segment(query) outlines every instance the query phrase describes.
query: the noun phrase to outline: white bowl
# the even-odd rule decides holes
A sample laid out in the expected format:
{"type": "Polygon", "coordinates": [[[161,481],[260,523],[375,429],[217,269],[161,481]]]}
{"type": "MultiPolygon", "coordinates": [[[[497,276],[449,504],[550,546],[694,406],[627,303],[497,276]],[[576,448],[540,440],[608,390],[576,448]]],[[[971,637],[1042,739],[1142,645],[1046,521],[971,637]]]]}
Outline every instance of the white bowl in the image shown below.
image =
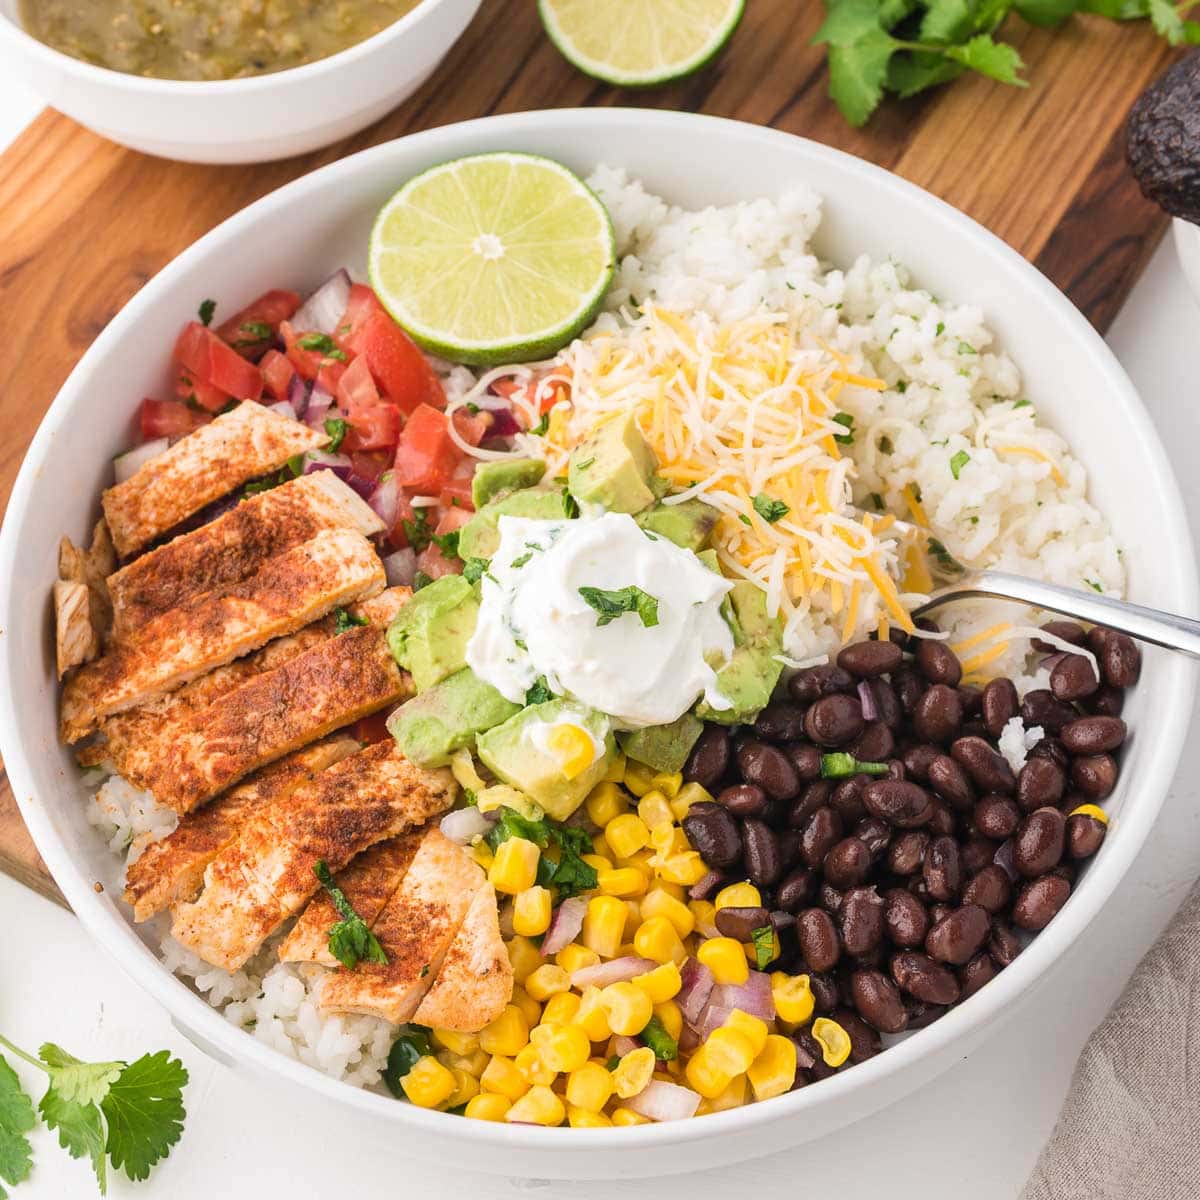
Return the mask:
{"type": "Polygon", "coordinates": [[[1185,277],[1198,304],[1200,304],[1200,225],[1177,218],[1172,221],[1175,246],[1185,277]]]}
{"type": "Polygon", "coordinates": [[[585,171],[598,162],[624,165],[654,190],[689,207],[777,193],[790,183],[806,180],[826,196],[826,218],[817,244],[824,257],[847,264],[857,253],[899,257],[935,294],[980,305],[1002,343],[1014,354],[1041,412],[1064,432],[1091,473],[1093,498],[1110,517],[1125,553],[1133,598],[1185,613],[1197,611],[1197,579],[1191,539],[1170,465],[1132,386],[1097,333],[1053,286],[1005,244],[950,207],[889,173],[830,148],[769,130],[687,114],[598,109],[520,114],[449,126],[374,148],[296,181],[222,224],[147,284],[103,332],[64,385],[34,439],[14,489],[0,542],[0,741],[16,797],[39,849],[80,919],[140,985],[167,1007],[183,1029],[222,1060],[356,1111],[371,1136],[381,1132],[397,1150],[502,1173],[565,1178],[611,1178],[697,1169],[777,1150],[855,1121],[908,1093],[964,1056],[1027,999],[1058,958],[1099,910],[1142,846],[1170,784],[1192,709],[1194,674],[1181,658],[1147,649],[1142,680],[1125,708],[1132,728],[1107,841],[1059,915],[1009,969],[963,1005],[883,1054],[817,1085],[758,1105],[680,1123],[607,1130],[538,1129],[462,1120],[347,1087],[280,1055],[234,1027],[158,964],[115,897],[92,890],[113,860],[82,814],[88,797],[68,752],[57,743],[49,592],[60,534],[83,537],[97,514],[97,491],[109,482],[109,457],[127,446],[136,402],[166,386],[168,347],[202,296],[234,308],[267,286],[310,287],[341,264],[362,275],[368,230],[375,212],[402,181],[430,165],[466,153],[504,148],[544,153],[585,171]]]}
{"type": "Polygon", "coordinates": [[[303,66],[266,75],[226,81],[196,82],[150,79],[93,66],[47,46],[24,31],[17,18],[17,0],[0,0],[0,69],[42,96],[48,104],[105,137],[146,153],[179,160],[208,163],[262,162],[304,153],[354,134],[400,104],[430,75],[472,19],[482,0],[426,0],[382,32],[340,53],[303,66]]]}

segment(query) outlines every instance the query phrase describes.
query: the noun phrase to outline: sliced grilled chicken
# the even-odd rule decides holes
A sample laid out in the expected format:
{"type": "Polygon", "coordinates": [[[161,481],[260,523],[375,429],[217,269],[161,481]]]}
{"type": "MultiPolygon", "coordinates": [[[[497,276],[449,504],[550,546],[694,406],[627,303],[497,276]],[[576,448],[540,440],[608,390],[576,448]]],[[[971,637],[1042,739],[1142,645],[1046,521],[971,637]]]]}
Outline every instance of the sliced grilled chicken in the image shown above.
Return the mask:
{"type": "Polygon", "coordinates": [[[135,634],[145,623],[201,593],[222,589],[254,575],[269,558],[306,542],[325,529],[352,528],[367,537],[383,530],[384,524],[371,508],[331,471],[322,470],[248,498],[222,516],[143,555],[108,578],[107,583],[113,606],[114,637],[119,641],[135,634]]]}
{"type": "Polygon", "coordinates": [[[328,436],[249,400],[185,437],[141,467],[130,478],[106,490],[100,499],[117,551],[126,558],[163,535],[208,504],[227,495],[246,482],[284,466],[289,458],[326,445],[328,436]]]}
{"type": "Polygon", "coordinates": [[[498,1017],[512,998],[514,981],[512,967],[501,935],[496,894],[491,884],[485,884],[475,895],[463,923],[451,944],[435,981],[412,1017],[417,1024],[463,1032],[476,1032],[498,1017]]]}
{"type": "Polygon", "coordinates": [[[103,645],[111,634],[112,610],[106,579],[116,568],[116,556],[106,522],[102,519],[95,525],[90,548],[85,551],[76,546],[66,536],[60,540],[58,571],[59,579],[64,582],[86,585],[87,590],[89,620],[97,646],[103,645]]]}
{"type": "Polygon", "coordinates": [[[135,921],[144,921],[179,902],[193,897],[200,889],[204,871],[217,855],[235,840],[241,828],[256,810],[281,800],[324,769],[360,750],[357,740],[339,736],[309,746],[256,773],[253,777],[200,811],[185,818],[170,835],[150,844],[127,870],[124,900],[133,907],[135,921]]]}
{"type": "Polygon", "coordinates": [[[302,909],[319,886],[313,869],[322,859],[332,873],[342,870],[354,857],[376,843],[416,827],[453,805],[458,787],[448,769],[423,770],[406,761],[391,741],[377,744],[339,762],[276,803],[260,808],[205,870],[203,890],[196,901],[174,906],[172,933],[207,962],[236,971],[285,920],[302,909]]]}
{"type": "Polygon", "coordinates": [[[355,530],[325,530],[303,544],[269,559],[255,575],[220,592],[206,593],[144,625],[136,635],[100,659],[81,668],[64,686],[60,730],[63,741],[73,742],[93,731],[104,717],[133,708],[318,619],[335,608],[380,592],[386,583],[383,567],[371,544],[355,530]]]}
{"type": "Polygon", "coordinates": [[[436,979],[452,943],[485,879],[482,868],[459,846],[447,839],[436,827],[425,832],[419,850],[397,891],[375,920],[373,931],[388,957],[387,964],[361,963],[353,970],[339,969],[324,980],[318,1000],[321,1010],[373,1015],[397,1024],[409,1020],[436,979]]]}
{"type": "Polygon", "coordinates": [[[92,621],[89,589],[85,583],[56,580],[53,587],[53,599],[55,611],[56,653],[57,674],[60,679],[72,668],[94,660],[101,651],[101,638],[92,621]]]}
{"type": "MultiPolygon", "coordinates": [[[[414,831],[378,844],[357,857],[349,866],[335,877],[335,881],[357,914],[368,926],[372,926],[403,880],[422,842],[424,831],[414,831]]],[[[329,929],[341,919],[329,895],[323,891],[311,901],[279,948],[278,957],[281,962],[313,962],[335,968],[339,962],[328,949],[329,929]]]]}

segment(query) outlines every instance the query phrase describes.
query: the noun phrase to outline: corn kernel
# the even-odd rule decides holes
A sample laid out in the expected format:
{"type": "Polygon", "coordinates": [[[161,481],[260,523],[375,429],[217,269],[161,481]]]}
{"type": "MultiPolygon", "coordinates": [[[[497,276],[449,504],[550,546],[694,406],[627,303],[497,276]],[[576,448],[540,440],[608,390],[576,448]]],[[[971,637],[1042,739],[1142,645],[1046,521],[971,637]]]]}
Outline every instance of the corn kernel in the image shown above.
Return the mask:
{"type": "Polygon", "coordinates": [[[623,781],[625,788],[635,796],[639,798],[654,788],[653,780],[656,772],[643,764],[630,760],[626,765],[623,781]]]}
{"type": "Polygon", "coordinates": [[[641,902],[642,918],[664,917],[671,922],[681,938],[686,937],[695,930],[695,918],[689,908],[666,887],[658,886],[648,892],[641,902]]]}
{"type": "Polygon", "coordinates": [[[620,1127],[642,1125],[651,1123],[650,1119],[626,1107],[620,1107],[614,1110],[611,1119],[612,1125],[620,1127]]]}
{"type": "Polygon", "coordinates": [[[567,1109],[567,1118],[569,1126],[573,1128],[604,1128],[611,1127],[613,1123],[609,1117],[601,1112],[594,1112],[584,1108],[568,1104],[567,1109]]]}
{"type": "Polygon", "coordinates": [[[522,936],[533,937],[544,933],[549,926],[552,914],[552,899],[550,891],[544,887],[536,885],[521,891],[514,896],[512,924],[514,932],[522,936]]]}
{"type": "Polygon", "coordinates": [[[568,992],[570,988],[570,977],[562,967],[555,964],[545,963],[526,978],[524,986],[530,997],[539,1002],[545,1002],[555,996],[568,992]]]}
{"type": "Polygon", "coordinates": [[[756,887],[748,882],[740,882],[727,886],[719,891],[715,899],[715,908],[719,910],[725,907],[760,907],[762,903],[761,895],[756,887]]]}
{"type": "Polygon", "coordinates": [[[756,1056],[754,1044],[746,1033],[739,1029],[726,1025],[712,1031],[703,1045],[705,1051],[714,1067],[731,1078],[746,1071],[756,1056]]]}
{"type": "Polygon", "coordinates": [[[677,822],[681,822],[688,814],[693,804],[704,802],[712,802],[714,798],[700,783],[692,782],[684,785],[670,801],[672,813],[677,822]]]}
{"type": "Polygon", "coordinates": [[[546,1126],[556,1126],[562,1123],[566,1115],[565,1107],[560,1099],[547,1085],[535,1085],[511,1106],[505,1116],[507,1122],[531,1123],[546,1126]]]}
{"type": "Polygon", "coordinates": [[[634,936],[634,947],[637,955],[660,963],[673,962],[681,964],[687,957],[687,952],[674,925],[666,917],[658,916],[643,921],[634,936]]]}
{"type": "Polygon", "coordinates": [[[731,1080],[726,1088],[716,1096],[710,1099],[704,1099],[697,1110],[697,1115],[703,1115],[707,1113],[723,1111],[745,1105],[748,1100],[748,1083],[746,1075],[742,1074],[737,1076],[731,1080]]]}
{"type": "Polygon", "coordinates": [[[409,1071],[401,1080],[401,1085],[409,1101],[422,1108],[435,1108],[447,1101],[455,1090],[456,1082],[453,1073],[431,1056],[426,1055],[419,1058],[409,1071]]]}
{"type": "Polygon", "coordinates": [[[690,886],[699,883],[707,873],[708,868],[697,851],[690,850],[683,853],[673,854],[661,863],[658,869],[659,878],[665,881],[690,886]]]}
{"type": "Polygon", "coordinates": [[[643,896],[647,888],[647,880],[643,872],[634,867],[624,867],[622,868],[598,870],[598,889],[602,894],[624,898],[643,896]]]}
{"type": "Polygon", "coordinates": [[[606,859],[611,862],[615,862],[616,858],[604,835],[603,830],[592,836],[592,850],[595,855],[606,859]]]}
{"type": "Polygon", "coordinates": [[[706,928],[711,929],[715,928],[715,921],[716,907],[711,901],[699,900],[690,900],[687,906],[692,915],[697,928],[706,928]]]}
{"type": "Polygon", "coordinates": [[[509,1100],[503,1095],[496,1093],[481,1093],[467,1102],[465,1113],[466,1117],[496,1122],[502,1122],[509,1107],[509,1100]]]}
{"type": "Polygon", "coordinates": [[[667,1034],[678,1043],[683,1027],[683,1017],[679,1005],[673,1000],[668,1000],[654,1005],[654,1014],[659,1020],[667,1034]]]}
{"type": "Polygon", "coordinates": [[[671,1000],[680,991],[682,984],[680,970],[674,961],[668,961],[654,969],[637,976],[632,981],[634,985],[645,991],[655,1005],[671,1000]]]}
{"type": "Polygon", "coordinates": [[[540,853],[536,844],[523,838],[513,837],[501,843],[495,852],[495,857],[488,874],[489,880],[498,892],[514,895],[534,885],[540,853]]]}
{"type": "Polygon", "coordinates": [[[566,991],[551,996],[544,1006],[541,1020],[543,1024],[552,1023],[574,1023],[580,1007],[581,1001],[580,996],[570,991],[566,991]]]}
{"type": "Polygon", "coordinates": [[[604,782],[609,782],[619,784],[623,780],[627,764],[627,757],[623,752],[617,754],[610,764],[602,778],[604,782]]]}
{"type": "Polygon", "coordinates": [[[632,1037],[642,1031],[653,1014],[653,1005],[648,995],[629,981],[624,981],[611,984],[601,990],[601,1002],[607,1014],[609,1027],[614,1034],[632,1037]]]}
{"type": "Polygon", "coordinates": [[[468,1055],[459,1055],[447,1050],[439,1050],[436,1054],[438,1061],[452,1071],[460,1070],[464,1071],[478,1079],[489,1061],[489,1054],[478,1048],[468,1055]]]}
{"type": "Polygon", "coordinates": [[[593,853],[581,855],[582,860],[598,872],[613,870],[613,862],[608,858],[598,854],[593,853]]]}
{"type": "Polygon", "coordinates": [[[581,931],[580,940],[584,946],[594,951],[603,958],[614,958],[619,952],[627,916],[624,903],[615,897],[595,896],[589,900],[581,931]]]}
{"type": "Polygon", "coordinates": [[[591,1042],[600,1042],[610,1037],[613,1031],[610,1026],[607,1012],[604,1006],[601,988],[589,986],[584,989],[575,1022],[584,1028],[591,1042]]]}
{"type": "Polygon", "coordinates": [[[516,983],[520,984],[544,961],[537,946],[526,937],[516,935],[507,942],[508,955],[516,983]]]}
{"type": "Polygon", "coordinates": [[[731,937],[717,937],[708,939],[701,944],[696,952],[697,959],[711,971],[718,984],[740,986],[747,982],[749,973],[748,966],[741,944],[731,937]]]}
{"type": "Polygon", "coordinates": [[[730,1084],[733,1078],[733,1073],[722,1070],[709,1054],[707,1042],[697,1049],[687,1063],[685,1074],[689,1086],[704,1098],[712,1100],[719,1096],[730,1084]]]}
{"type": "Polygon", "coordinates": [[[769,1032],[766,1022],[759,1018],[738,1009],[734,1009],[724,1023],[725,1027],[743,1033],[751,1044],[755,1056],[759,1055],[766,1043],[769,1032]]]}
{"type": "Polygon", "coordinates": [[[468,852],[482,868],[486,871],[490,869],[494,861],[494,856],[493,852],[486,842],[482,840],[468,848],[468,852]]]}
{"type": "Polygon", "coordinates": [[[627,858],[650,844],[650,830],[638,815],[631,813],[625,813],[610,820],[604,827],[604,837],[618,859],[627,858]]]}
{"type": "Polygon", "coordinates": [[[472,1033],[464,1033],[435,1026],[431,1031],[431,1035],[434,1042],[457,1055],[462,1056],[470,1055],[479,1048],[479,1040],[477,1035],[472,1033]]]}
{"type": "Polygon", "coordinates": [[[520,1010],[526,1022],[527,1026],[531,1028],[538,1023],[541,1018],[541,1005],[521,986],[515,986],[513,991],[510,1002],[520,1010]]]}
{"type": "Polygon", "coordinates": [[[650,837],[650,845],[655,852],[655,865],[667,856],[683,852],[690,848],[685,835],[680,827],[668,823],[662,823],[651,828],[650,837]]]}
{"type": "Polygon", "coordinates": [[[600,957],[596,952],[576,943],[571,943],[563,948],[555,957],[555,962],[565,970],[569,975],[583,968],[596,965],[600,962],[600,957]]]}
{"type": "Polygon", "coordinates": [[[480,1092],[480,1085],[478,1079],[472,1074],[465,1070],[460,1068],[450,1069],[455,1081],[455,1090],[447,1100],[447,1107],[456,1108],[466,1104],[480,1092]]]}
{"type": "Polygon", "coordinates": [[[771,1034],[765,1039],[765,1044],[746,1073],[757,1101],[783,1094],[791,1088],[795,1080],[797,1061],[796,1046],[790,1039],[777,1034],[771,1034]]]}
{"type": "Polygon", "coordinates": [[[619,1098],[628,1099],[640,1093],[650,1081],[653,1075],[656,1061],[654,1051],[648,1047],[639,1047],[623,1056],[612,1073],[614,1091],[619,1098]]]}
{"type": "Polygon", "coordinates": [[[579,1024],[542,1024],[533,1030],[531,1035],[544,1062],[557,1073],[570,1073],[587,1062],[591,1051],[590,1040],[585,1030],[579,1024]]]}
{"type": "Polygon", "coordinates": [[[668,798],[659,790],[653,790],[648,792],[640,798],[637,807],[638,815],[648,828],[652,831],[663,825],[671,829],[674,825],[673,816],[670,809],[668,798]]]}
{"type": "Polygon", "coordinates": [[[612,1074],[601,1064],[589,1061],[570,1073],[567,1081],[566,1098],[570,1105],[593,1112],[600,1112],[611,1097],[614,1085],[612,1074]]]}
{"type": "MultiPolygon", "coordinates": [[[[640,904],[635,900],[623,900],[621,904],[625,906],[626,916],[622,934],[623,939],[632,943],[632,938],[642,922],[640,904]]],[[[627,953],[623,945],[621,954],[627,953]]]]}
{"type": "Polygon", "coordinates": [[[592,765],[597,756],[596,744],[588,730],[578,725],[570,723],[556,723],[545,731],[545,749],[556,761],[563,776],[568,780],[575,779],[592,765]]]}
{"type": "Polygon", "coordinates": [[[530,1084],[511,1057],[500,1055],[494,1055],[480,1077],[482,1091],[497,1093],[507,1098],[510,1102],[516,1100],[528,1090],[530,1084]]]}
{"type": "Polygon", "coordinates": [[[587,815],[594,824],[602,828],[616,817],[629,811],[629,799],[616,782],[601,782],[590,792],[585,803],[587,815]]]}
{"type": "Polygon", "coordinates": [[[517,1068],[522,1074],[529,1085],[551,1085],[558,1074],[545,1060],[541,1053],[541,1048],[531,1043],[520,1050],[515,1057],[514,1061],[517,1068]]]}
{"type": "Polygon", "coordinates": [[[509,1003],[499,1016],[482,1030],[479,1035],[480,1047],[489,1054],[498,1055],[515,1056],[529,1041],[529,1023],[521,1009],[515,1004],[509,1003]]]}
{"type": "Polygon", "coordinates": [[[1081,815],[1089,816],[1106,826],[1109,821],[1108,815],[1103,809],[1096,805],[1091,803],[1087,803],[1074,807],[1068,816],[1081,815]]]}
{"type": "Polygon", "coordinates": [[[849,1056],[851,1049],[851,1039],[843,1027],[829,1018],[819,1017],[812,1024],[811,1031],[813,1036],[821,1046],[825,1063],[832,1067],[840,1067],[849,1056]]]}
{"type": "Polygon", "coordinates": [[[653,786],[664,794],[668,800],[675,798],[683,787],[683,779],[681,771],[669,774],[665,773],[656,774],[652,780],[653,786]]]}
{"type": "Polygon", "coordinates": [[[793,1025],[805,1024],[812,1016],[814,1008],[814,999],[808,974],[790,976],[781,970],[771,974],[772,992],[777,1016],[780,1020],[793,1025]]]}

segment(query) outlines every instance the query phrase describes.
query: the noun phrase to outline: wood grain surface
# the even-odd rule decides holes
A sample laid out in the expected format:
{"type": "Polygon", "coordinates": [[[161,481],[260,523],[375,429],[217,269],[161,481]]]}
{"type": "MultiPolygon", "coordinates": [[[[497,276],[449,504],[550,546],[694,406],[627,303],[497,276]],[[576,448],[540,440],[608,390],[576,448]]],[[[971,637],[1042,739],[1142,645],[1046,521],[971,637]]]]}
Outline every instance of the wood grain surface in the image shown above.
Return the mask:
{"type": "MultiPolygon", "coordinates": [[[[115,146],[47,109],[0,158],[0,209],[7,217],[0,249],[0,298],[6,353],[0,361],[0,405],[7,434],[0,444],[0,499],[5,503],[26,447],[47,405],[83,351],[134,293],[188,244],[254,199],[313,168],[373,144],[414,131],[492,113],[589,105],[637,105],[722,115],[803,135],[865,157],[923,186],[988,226],[1053,279],[1101,331],[1109,324],[1165,228],[1165,217],[1141,197],[1123,162],[1122,125],[1133,98],[1167,65],[1171,53],[1146,26],[1079,17],[1053,33],[1016,23],[1004,33],[1021,48],[1031,86],[1018,90],[972,76],[914,102],[885,104],[864,131],[849,128],[828,98],[823,50],[809,45],[823,14],[815,0],[749,0],[742,25],[724,54],[706,72],[657,91],[637,93],[610,88],[577,74],[543,36],[532,0],[486,0],[471,27],[424,87],[391,115],[344,143],[304,157],[253,167],[208,167],[165,162],[115,146]]],[[[0,784],[0,868],[52,895],[53,884],[22,827],[6,783],[0,784]]]]}

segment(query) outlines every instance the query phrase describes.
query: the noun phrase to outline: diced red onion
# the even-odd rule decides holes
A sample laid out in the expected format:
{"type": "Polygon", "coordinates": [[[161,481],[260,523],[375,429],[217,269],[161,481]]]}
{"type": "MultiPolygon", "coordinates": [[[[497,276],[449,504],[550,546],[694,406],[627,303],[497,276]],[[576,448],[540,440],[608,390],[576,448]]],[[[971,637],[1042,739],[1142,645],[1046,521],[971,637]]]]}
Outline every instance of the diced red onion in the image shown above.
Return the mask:
{"type": "Polygon", "coordinates": [[[746,983],[739,985],[716,985],[710,999],[710,1004],[714,1003],[730,1010],[735,1008],[768,1022],[775,1018],[775,1007],[770,978],[765,972],[750,971],[746,983]]]}
{"type": "Polygon", "coordinates": [[[691,1089],[661,1080],[652,1080],[640,1093],[624,1101],[624,1105],[643,1116],[655,1121],[668,1121],[686,1119],[695,1115],[701,1100],[700,1095],[691,1089]]]}
{"type": "Polygon", "coordinates": [[[298,419],[298,414],[296,409],[289,400],[283,400],[271,404],[267,406],[269,410],[288,418],[294,420],[298,419]]]}
{"type": "Polygon", "coordinates": [[[612,983],[627,981],[655,969],[658,964],[651,960],[635,956],[625,956],[603,963],[578,969],[571,974],[571,983],[573,987],[581,989],[591,986],[604,987],[612,983]]]}
{"type": "Polygon", "coordinates": [[[879,714],[874,691],[869,680],[863,680],[857,685],[857,690],[860,701],[863,720],[871,721],[876,720],[879,714]]]}
{"type": "Polygon", "coordinates": [[[555,911],[543,939],[540,952],[544,956],[555,954],[573,941],[581,931],[588,901],[582,897],[572,897],[563,901],[555,911]]]}
{"type": "Polygon", "coordinates": [[[685,1024],[683,1027],[677,1040],[679,1051],[683,1054],[690,1054],[700,1043],[700,1036],[692,1026],[685,1024]]]}
{"type": "Polygon", "coordinates": [[[1001,867],[1012,882],[1016,882],[1019,875],[1014,864],[1014,840],[1010,838],[1003,842],[996,851],[993,858],[993,862],[1001,867]]]}
{"type": "Polygon", "coordinates": [[[314,450],[306,453],[304,457],[303,474],[307,475],[319,470],[332,470],[344,481],[348,481],[353,471],[351,459],[346,455],[334,454],[320,450],[314,450]]]}
{"type": "Polygon", "coordinates": [[[376,480],[363,475],[352,468],[343,481],[362,498],[367,501],[377,491],[377,484],[376,480]]]}
{"type": "Polygon", "coordinates": [[[405,547],[386,556],[382,560],[385,571],[388,587],[411,586],[415,577],[416,569],[416,553],[409,547],[405,547]]]}
{"type": "Polygon", "coordinates": [[[368,504],[389,530],[395,526],[399,513],[400,492],[398,483],[393,472],[387,470],[380,478],[378,483],[367,499],[368,504]]]}
{"type": "Polygon", "coordinates": [[[613,1048],[614,1052],[617,1056],[622,1057],[641,1047],[641,1043],[635,1039],[631,1037],[623,1035],[617,1035],[614,1039],[613,1048]]]}
{"type": "Polygon", "coordinates": [[[310,397],[314,389],[313,383],[304,379],[298,374],[293,374],[288,387],[287,401],[291,404],[298,416],[304,417],[308,410],[310,397]]]}
{"type": "Polygon", "coordinates": [[[713,1031],[726,1023],[734,1008],[711,1000],[705,1007],[695,1025],[696,1030],[701,1041],[706,1040],[713,1031]]]}
{"type": "Polygon", "coordinates": [[[166,451],[171,443],[164,437],[148,441],[116,457],[113,462],[116,483],[121,483],[132,477],[141,466],[166,451]]]}
{"type": "Polygon", "coordinates": [[[291,320],[292,327],[301,332],[321,332],[327,334],[335,333],[338,321],[346,313],[352,281],[346,269],[340,269],[307,298],[291,320]]]}
{"type": "Polygon", "coordinates": [[[715,978],[707,967],[694,958],[687,958],[681,970],[681,987],[675,998],[686,1021],[690,1024],[695,1024],[699,1019],[715,986],[715,978]]]}
{"type": "Polygon", "coordinates": [[[492,423],[484,437],[485,441],[511,437],[522,431],[522,427],[516,419],[510,408],[504,407],[489,410],[492,417],[492,423]]]}
{"type": "Polygon", "coordinates": [[[468,845],[477,837],[484,836],[495,822],[473,805],[449,812],[440,821],[440,830],[445,837],[459,845],[468,845]]]}
{"type": "Polygon", "coordinates": [[[308,398],[307,405],[304,411],[304,421],[311,428],[324,431],[324,420],[337,414],[330,412],[333,405],[333,397],[321,389],[313,388],[308,398]]]}
{"type": "Polygon", "coordinates": [[[693,900],[709,900],[713,893],[719,888],[725,877],[720,871],[711,868],[698,882],[689,888],[689,898],[693,900]]]}

